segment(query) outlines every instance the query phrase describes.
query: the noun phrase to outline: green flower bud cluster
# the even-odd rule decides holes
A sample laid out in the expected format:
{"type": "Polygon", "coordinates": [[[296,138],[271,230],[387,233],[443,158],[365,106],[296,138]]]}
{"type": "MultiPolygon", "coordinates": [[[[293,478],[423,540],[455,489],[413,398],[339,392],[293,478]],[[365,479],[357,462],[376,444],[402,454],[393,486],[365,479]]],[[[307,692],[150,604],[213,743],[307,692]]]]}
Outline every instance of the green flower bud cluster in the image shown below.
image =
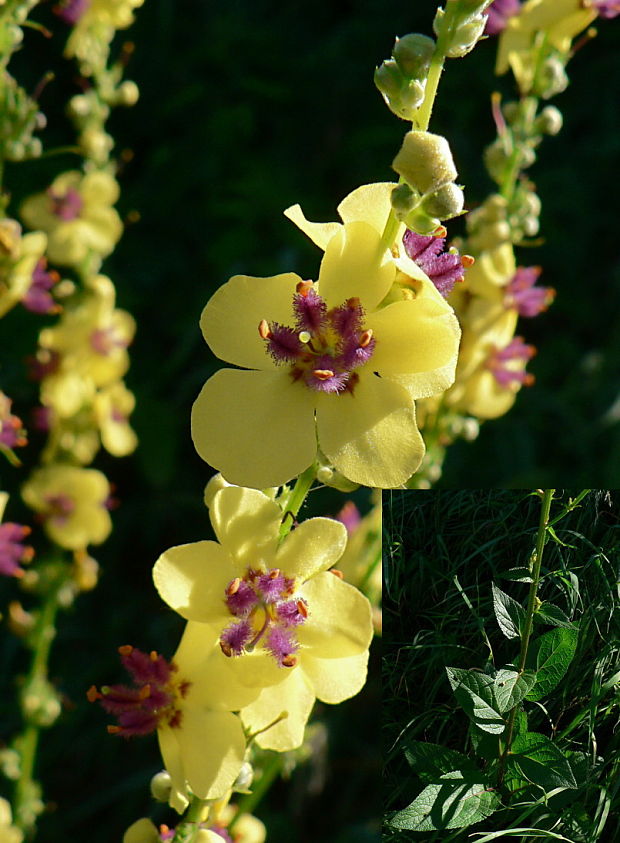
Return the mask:
{"type": "Polygon", "coordinates": [[[413,121],[417,110],[424,100],[426,81],[430,66],[431,59],[435,49],[435,43],[432,38],[416,33],[412,33],[397,39],[392,51],[392,58],[383,62],[375,71],[374,80],[377,87],[391,111],[402,119],[413,121]]]}
{"type": "Polygon", "coordinates": [[[554,51],[545,57],[541,62],[533,82],[532,93],[544,99],[549,99],[562,92],[566,89],[569,83],[569,79],[565,68],[567,57],[558,52],[554,51]]]}
{"type": "Polygon", "coordinates": [[[486,25],[487,17],[483,12],[490,4],[492,0],[448,0],[448,7],[445,12],[441,7],[437,11],[433,25],[436,35],[441,38],[444,54],[449,57],[462,57],[472,50],[482,35],[486,25]]]}
{"type": "Polygon", "coordinates": [[[57,693],[49,681],[42,676],[35,676],[24,685],[21,692],[21,704],[24,715],[28,722],[42,728],[51,726],[58,717],[61,711],[61,704],[57,693]]]}
{"type": "Polygon", "coordinates": [[[0,83],[0,112],[3,116],[0,132],[1,156],[9,161],[20,161],[39,157],[42,152],[42,145],[40,139],[32,136],[36,131],[44,128],[46,124],[46,119],[43,113],[39,111],[38,104],[32,99],[26,93],[6,71],[0,83]]]}
{"type": "Polygon", "coordinates": [[[540,224],[541,200],[534,191],[532,182],[523,181],[516,189],[508,207],[508,221],[511,231],[511,238],[514,243],[521,243],[524,239],[536,236],[539,232],[540,224]]]}
{"type": "Polygon", "coordinates": [[[436,230],[443,220],[449,219],[462,213],[464,205],[463,191],[455,182],[457,172],[447,140],[441,136],[421,131],[411,131],[405,135],[402,146],[391,165],[404,182],[393,190],[391,200],[395,216],[418,234],[429,234],[436,230]]]}

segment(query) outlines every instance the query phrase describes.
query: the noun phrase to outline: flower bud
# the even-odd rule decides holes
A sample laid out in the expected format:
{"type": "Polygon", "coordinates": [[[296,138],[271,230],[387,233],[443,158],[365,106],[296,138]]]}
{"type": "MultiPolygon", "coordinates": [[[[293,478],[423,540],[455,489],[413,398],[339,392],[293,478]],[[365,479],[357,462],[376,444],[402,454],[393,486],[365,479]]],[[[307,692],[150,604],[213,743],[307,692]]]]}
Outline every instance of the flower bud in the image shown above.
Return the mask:
{"type": "Polygon", "coordinates": [[[391,111],[401,119],[412,120],[416,110],[422,102],[424,97],[424,83],[416,79],[409,79],[405,77],[394,60],[392,59],[383,62],[381,66],[375,70],[374,80],[377,87],[391,111]]]}
{"type": "Polygon", "coordinates": [[[343,492],[347,492],[354,491],[359,488],[359,484],[356,484],[346,478],[338,472],[331,466],[327,464],[321,464],[317,471],[317,480],[324,485],[329,486],[343,492]]]}
{"type": "Polygon", "coordinates": [[[417,131],[410,131],[405,136],[400,150],[392,163],[393,169],[412,187],[424,194],[437,190],[444,185],[455,180],[457,173],[448,142],[444,137],[427,132],[417,131]]]}
{"type": "Polygon", "coordinates": [[[156,801],[163,803],[167,803],[169,799],[172,787],[172,781],[170,775],[166,770],[162,770],[153,776],[150,783],[150,790],[153,797],[156,801]]]}
{"type": "Polygon", "coordinates": [[[126,80],[118,87],[116,94],[116,100],[117,104],[129,107],[135,105],[139,98],[139,89],[136,83],[131,80],[126,80]]]}
{"type": "MultiPolygon", "coordinates": [[[[474,11],[475,7],[484,7],[487,3],[470,4],[471,8],[464,8],[461,3],[461,9],[457,10],[448,24],[447,41],[445,48],[445,55],[449,57],[461,57],[470,52],[483,34],[487,21],[487,15],[474,11]]],[[[446,15],[442,8],[438,8],[433,25],[435,33],[440,36],[446,26],[446,15]]]]}
{"type": "Polygon", "coordinates": [[[251,787],[253,780],[254,773],[252,765],[248,762],[244,761],[236,780],[232,786],[232,791],[246,794],[251,792],[251,787]]]}
{"type": "Polygon", "coordinates": [[[437,191],[424,197],[422,204],[424,211],[431,216],[437,217],[441,220],[446,220],[458,215],[463,211],[464,203],[464,195],[462,189],[452,182],[444,185],[437,191]]]}
{"type": "Polygon", "coordinates": [[[559,109],[554,106],[549,105],[542,109],[535,121],[535,128],[539,131],[550,136],[557,135],[561,130],[563,123],[563,117],[559,109]]]}
{"type": "Polygon", "coordinates": [[[402,183],[394,188],[391,193],[391,202],[392,208],[396,217],[399,221],[403,221],[407,214],[420,202],[420,197],[418,193],[412,190],[408,184],[402,183]]]}
{"type": "Polygon", "coordinates": [[[545,99],[549,99],[565,90],[568,85],[569,80],[565,70],[565,62],[557,55],[551,55],[546,58],[536,76],[533,93],[545,99]]]}
{"type": "Polygon", "coordinates": [[[405,223],[408,228],[421,235],[429,236],[441,225],[441,220],[435,217],[429,216],[421,207],[411,212],[407,217],[405,223]]]}
{"type": "Polygon", "coordinates": [[[22,691],[21,701],[25,717],[30,723],[42,727],[47,727],[53,724],[59,715],[61,710],[60,701],[52,685],[45,678],[37,677],[29,681],[22,691]]]}
{"type": "Polygon", "coordinates": [[[536,236],[538,234],[540,227],[540,222],[537,216],[529,215],[524,218],[522,224],[523,232],[525,236],[530,237],[536,236]]]}
{"type": "Polygon", "coordinates": [[[412,33],[396,39],[392,53],[393,57],[405,77],[422,80],[427,77],[432,56],[435,49],[435,40],[429,37],[418,33],[412,33]]]}

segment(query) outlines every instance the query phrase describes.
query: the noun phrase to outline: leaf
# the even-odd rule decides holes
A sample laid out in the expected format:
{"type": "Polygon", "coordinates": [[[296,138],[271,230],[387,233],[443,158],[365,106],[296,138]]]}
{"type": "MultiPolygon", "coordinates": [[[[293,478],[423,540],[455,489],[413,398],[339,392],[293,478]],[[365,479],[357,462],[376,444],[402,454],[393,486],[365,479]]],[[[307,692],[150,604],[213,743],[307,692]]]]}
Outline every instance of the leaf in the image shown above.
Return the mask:
{"type": "Polygon", "coordinates": [[[525,778],[547,790],[557,787],[577,788],[577,784],[572,770],[568,761],[559,748],[544,735],[534,732],[526,732],[515,739],[512,744],[512,760],[516,762],[525,778]]]}
{"type": "Polygon", "coordinates": [[[563,542],[558,536],[553,527],[547,525],[547,531],[551,536],[556,543],[564,547],[568,547],[572,549],[576,549],[576,546],[563,542]]]}
{"type": "Polygon", "coordinates": [[[400,811],[388,820],[388,825],[394,828],[416,831],[432,831],[466,827],[487,818],[499,807],[499,800],[494,791],[488,789],[488,783],[480,772],[469,772],[453,771],[442,776],[442,783],[428,785],[408,807],[400,811]]]}
{"type": "Polygon", "coordinates": [[[536,682],[536,674],[531,672],[526,671],[521,675],[515,670],[505,668],[498,671],[494,679],[495,687],[495,696],[501,713],[508,711],[515,707],[526,695],[534,686],[536,682]]]}
{"type": "Polygon", "coordinates": [[[508,638],[518,638],[525,621],[525,611],[521,605],[511,597],[492,584],[493,600],[493,605],[496,618],[501,631],[508,638]]]}
{"type": "Polygon", "coordinates": [[[537,680],[533,690],[528,693],[525,698],[530,701],[540,700],[556,687],[566,672],[576,650],[578,635],[578,630],[575,626],[570,628],[557,628],[535,639],[530,646],[527,659],[527,667],[537,673],[537,680]]]}
{"type": "Polygon", "coordinates": [[[518,582],[531,583],[532,581],[531,572],[529,568],[525,566],[510,568],[509,570],[498,575],[500,578],[518,582]]]}
{"type": "Polygon", "coordinates": [[[425,782],[436,782],[444,774],[457,768],[462,769],[475,769],[474,762],[461,753],[443,746],[433,743],[409,740],[404,748],[405,756],[412,770],[425,782]]]}
{"type": "Polygon", "coordinates": [[[544,602],[535,614],[534,618],[555,627],[559,627],[574,628],[574,624],[564,613],[560,608],[548,602],[544,602]]]}
{"type": "Polygon", "coordinates": [[[500,713],[494,690],[494,680],[491,676],[475,671],[447,667],[446,669],[452,689],[461,707],[479,728],[492,734],[501,734],[504,730],[506,724],[500,713]]]}

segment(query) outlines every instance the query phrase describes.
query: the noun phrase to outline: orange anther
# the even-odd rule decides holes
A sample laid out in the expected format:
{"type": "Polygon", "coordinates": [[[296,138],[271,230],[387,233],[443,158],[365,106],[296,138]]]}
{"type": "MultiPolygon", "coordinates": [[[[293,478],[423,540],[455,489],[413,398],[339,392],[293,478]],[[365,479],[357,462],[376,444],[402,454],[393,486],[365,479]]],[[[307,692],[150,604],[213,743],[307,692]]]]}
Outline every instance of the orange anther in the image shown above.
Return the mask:
{"type": "Polygon", "coordinates": [[[108,725],[107,728],[107,732],[110,734],[117,734],[121,732],[122,731],[121,727],[112,725],[108,725]]]}
{"type": "Polygon", "coordinates": [[[299,282],[296,286],[296,292],[304,297],[306,297],[313,288],[314,287],[313,282],[308,280],[309,281],[303,281],[299,282]]]}
{"type": "Polygon", "coordinates": [[[149,655],[150,659],[150,660],[154,662],[158,660],[159,656],[157,652],[155,651],[151,651],[149,655]]]}
{"type": "Polygon", "coordinates": [[[151,692],[151,688],[149,684],[145,684],[140,690],[138,695],[139,699],[143,700],[148,698],[149,697],[151,692]]]}
{"type": "Polygon", "coordinates": [[[297,610],[302,617],[307,618],[308,616],[308,611],[307,606],[303,600],[298,600],[296,603],[297,610]]]}
{"type": "Polygon", "coordinates": [[[271,336],[271,332],[267,320],[263,319],[259,322],[258,331],[260,336],[263,340],[267,339],[271,336]]]}
{"type": "Polygon", "coordinates": [[[282,658],[281,664],[286,667],[294,667],[297,663],[297,659],[292,655],[287,655],[282,658]]]}
{"type": "Polygon", "coordinates": [[[341,570],[331,568],[329,572],[336,576],[338,578],[342,580],[344,580],[344,576],[341,570]]]}
{"type": "Polygon", "coordinates": [[[123,645],[118,648],[119,655],[120,654],[123,656],[127,656],[131,654],[133,650],[134,649],[132,645],[123,645]]]}
{"type": "Polygon", "coordinates": [[[361,348],[366,348],[370,344],[373,334],[372,329],[368,329],[362,333],[360,337],[359,344],[361,348]]]}
{"type": "Polygon", "coordinates": [[[280,569],[275,569],[269,570],[269,577],[271,580],[275,580],[280,574],[280,569]]]}
{"type": "Polygon", "coordinates": [[[313,372],[314,377],[315,377],[319,380],[324,381],[334,377],[334,371],[327,369],[315,369],[313,372]]]}
{"type": "Polygon", "coordinates": [[[86,695],[89,702],[94,702],[102,696],[99,692],[96,686],[92,685],[88,690],[86,695]]]}
{"type": "Polygon", "coordinates": [[[447,230],[445,226],[441,225],[440,225],[432,232],[432,236],[434,237],[441,238],[445,238],[447,235],[447,230]]]}
{"type": "Polygon", "coordinates": [[[526,373],[523,383],[526,386],[530,386],[534,384],[535,382],[535,377],[534,375],[530,373],[526,373]]]}
{"type": "Polygon", "coordinates": [[[225,656],[230,657],[232,656],[232,649],[230,645],[226,642],[222,641],[220,641],[220,647],[222,651],[225,656]]]}
{"type": "Polygon", "coordinates": [[[237,577],[231,581],[226,590],[227,595],[231,596],[237,593],[239,589],[241,582],[241,578],[237,577]]]}
{"type": "Polygon", "coordinates": [[[466,254],[461,256],[461,262],[464,268],[468,268],[474,265],[476,259],[472,256],[466,254]]]}

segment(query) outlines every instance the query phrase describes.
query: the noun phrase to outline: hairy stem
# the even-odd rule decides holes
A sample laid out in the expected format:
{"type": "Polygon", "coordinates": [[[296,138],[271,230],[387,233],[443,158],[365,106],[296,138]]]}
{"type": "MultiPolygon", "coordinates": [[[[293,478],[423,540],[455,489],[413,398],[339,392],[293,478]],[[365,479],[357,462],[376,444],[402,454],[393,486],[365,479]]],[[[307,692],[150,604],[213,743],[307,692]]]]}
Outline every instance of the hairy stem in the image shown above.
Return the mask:
{"type": "Polygon", "coordinates": [[[313,463],[310,467],[303,472],[297,479],[293,488],[285,501],[284,508],[284,512],[279,534],[279,540],[282,541],[288,534],[292,528],[296,517],[308,494],[316,478],[317,466],[313,463]]]}

